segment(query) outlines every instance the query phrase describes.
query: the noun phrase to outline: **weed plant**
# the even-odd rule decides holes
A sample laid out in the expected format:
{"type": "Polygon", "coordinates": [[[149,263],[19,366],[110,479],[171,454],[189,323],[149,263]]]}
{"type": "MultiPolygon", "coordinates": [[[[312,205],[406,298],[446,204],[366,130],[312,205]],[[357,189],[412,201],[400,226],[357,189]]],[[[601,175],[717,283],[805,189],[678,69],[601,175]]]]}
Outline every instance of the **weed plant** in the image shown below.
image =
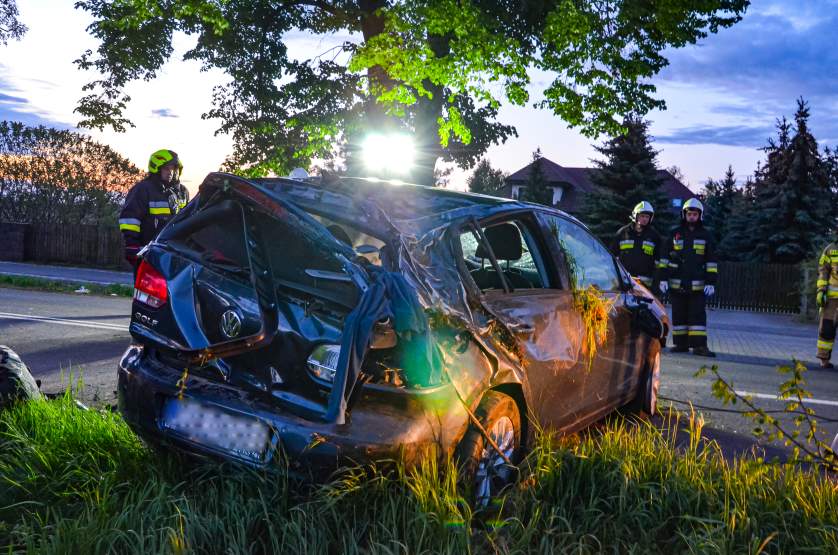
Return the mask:
{"type": "Polygon", "coordinates": [[[373,466],[343,470],[323,484],[295,479],[280,465],[266,472],[154,453],[143,445],[116,413],[78,410],[69,395],[54,401],[30,401],[0,414],[0,553],[388,553],[838,553],[838,491],[832,478],[820,472],[748,459],[725,461],[716,445],[700,440],[701,422],[696,418],[684,421],[671,412],[661,427],[616,418],[594,432],[563,438],[540,433],[522,468],[521,481],[488,510],[474,511],[465,499],[454,469],[431,458],[415,468],[373,466]],[[686,429],[690,440],[676,448],[677,429],[686,429]]]}

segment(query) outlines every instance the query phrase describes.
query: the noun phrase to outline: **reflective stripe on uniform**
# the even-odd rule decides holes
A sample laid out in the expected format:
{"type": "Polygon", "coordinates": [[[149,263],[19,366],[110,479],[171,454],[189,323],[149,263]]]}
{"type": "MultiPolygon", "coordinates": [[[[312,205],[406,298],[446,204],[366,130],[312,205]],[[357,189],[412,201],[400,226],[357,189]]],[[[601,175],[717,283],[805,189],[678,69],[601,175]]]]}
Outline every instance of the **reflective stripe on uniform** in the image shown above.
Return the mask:
{"type": "Polygon", "coordinates": [[[672,327],[672,334],[675,335],[687,335],[688,330],[688,326],[684,325],[677,325],[672,327]]]}
{"type": "Polygon", "coordinates": [[[129,218],[120,218],[118,222],[119,222],[119,229],[122,231],[128,231],[141,232],[141,223],[139,219],[129,218]]]}
{"type": "Polygon", "coordinates": [[[683,248],[683,240],[674,240],[673,243],[674,250],[682,250],[683,248]]]}
{"type": "Polygon", "coordinates": [[[713,262],[708,262],[706,265],[706,271],[709,273],[716,273],[718,272],[718,268],[717,263],[713,262]]]}
{"type": "Polygon", "coordinates": [[[664,268],[668,267],[669,263],[668,259],[662,258],[664,259],[660,259],[657,263],[657,267],[660,268],[664,268]]]}
{"type": "Polygon", "coordinates": [[[634,244],[634,240],[623,240],[621,241],[620,242],[620,250],[625,250],[633,248],[634,244]]]}
{"type": "Polygon", "coordinates": [[[706,336],[707,334],[706,330],[706,326],[698,325],[688,326],[688,335],[693,336],[706,336]]]}
{"type": "Polygon", "coordinates": [[[642,248],[644,253],[648,255],[652,255],[654,253],[655,243],[651,241],[643,241],[642,248]]]}
{"type": "Polygon", "coordinates": [[[653,281],[651,277],[645,276],[636,276],[637,279],[641,281],[644,285],[651,285],[653,281]]]}
{"type": "Polygon", "coordinates": [[[681,284],[681,280],[679,279],[669,279],[669,284],[671,288],[680,288],[681,284]]]}
{"type": "Polygon", "coordinates": [[[817,340],[817,348],[825,350],[830,351],[833,349],[834,342],[821,340],[817,340]]]}
{"type": "Polygon", "coordinates": [[[830,286],[828,287],[827,296],[829,298],[838,298],[838,286],[830,286]]]}
{"type": "Polygon", "coordinates": [[[167,201],[149,201],[148,205],[149,209],[149,214],[155,215],[166,214],[171,214],[171,209],[167,201]]]}
{"type": "Polygon", "coordinates": [[[703,290],[705,283],[703,280],[695,280],[691,282],[692,290],[695,291],[699,291],[703,290]]]}

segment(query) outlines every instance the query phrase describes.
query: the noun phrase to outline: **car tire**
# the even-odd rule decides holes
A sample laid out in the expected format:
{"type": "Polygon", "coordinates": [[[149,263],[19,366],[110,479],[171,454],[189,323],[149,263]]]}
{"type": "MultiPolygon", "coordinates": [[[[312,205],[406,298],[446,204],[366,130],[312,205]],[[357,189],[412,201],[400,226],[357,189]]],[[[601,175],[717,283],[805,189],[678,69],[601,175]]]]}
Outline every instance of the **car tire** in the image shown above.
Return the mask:
{"type": "Polygon", "coordinates": [[[649,350],[646,357],[646,363],[642,371],[638,390],[634,400],[627,407],[630,413],[645,417],[654,416],[657,412],[657,408],[660,379],[660,345],[658,341],[652,341],[649,346],[649,350]]]}
{"type": "MultiPolygon", "coordinates": [[[[517,479],[517,468],[509,466],[486,439],[482,432],[472,423],[455,450],[455,461],[459,469],[460,484],[472,493],[472,499],[476,507],[485,507],[517,479]]],[[[514,465],[519,462],[522,450],[522,435],[521,416],[516,402],[512,397],[496,391],[489,391],[484,395],[474,415],[488,434],[514,465]]]]}

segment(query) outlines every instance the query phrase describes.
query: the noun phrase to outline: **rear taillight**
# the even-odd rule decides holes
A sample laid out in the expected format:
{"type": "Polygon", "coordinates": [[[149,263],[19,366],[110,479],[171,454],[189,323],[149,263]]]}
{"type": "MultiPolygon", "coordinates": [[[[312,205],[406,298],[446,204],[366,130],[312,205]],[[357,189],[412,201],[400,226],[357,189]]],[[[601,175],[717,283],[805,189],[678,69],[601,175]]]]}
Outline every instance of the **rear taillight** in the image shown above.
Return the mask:
{"type": "Polygon", "coordinates": [[[134,299],[138,301],[154,308],[158,308],[166,302],[168,297],[167,288],[167,283],[163,275],[147,262],[144,259],[139,266],[135,283],[134,299]]]}

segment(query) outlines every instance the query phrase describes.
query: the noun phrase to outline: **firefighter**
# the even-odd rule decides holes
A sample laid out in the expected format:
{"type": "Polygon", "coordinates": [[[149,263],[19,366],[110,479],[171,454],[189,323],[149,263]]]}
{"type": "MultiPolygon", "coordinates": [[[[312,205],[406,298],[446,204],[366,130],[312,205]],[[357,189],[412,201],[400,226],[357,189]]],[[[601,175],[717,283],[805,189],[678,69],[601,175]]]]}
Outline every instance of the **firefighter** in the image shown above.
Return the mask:
{"type": "Polygon", "coordinates": [[[147,176],[132,187],[129,191],[119,217],[119,228],[123,235],[125,257],[137,273],[138,261],[137,254],[146,245],[154,239],[165,225],[188,201],[188,192],[179,180],[183,166],[177,154],[173,150],[162,149],[155,152],[150,156],[147,176]]]}
{"type": "Polygon", "coordinates": [[[657,292],[659,281],[659,275],[662,269],[667,268],[668,262],[662,254],[665,250],[662,238],[651,226],[654,215],[654,209],[648,201],[641,201],[633,209],[630,223],[619,229],[612,243],[611,248],[613,252],[632,276],[653,292],[657,292]]]}
{"type": "MultiPolygon", "coordinates": [[[[681,224],[672,230],[668,239],[666,248],[668,263],[667,275],[672,307],[672,324],[673,352],[687,352],[691,347],[695,355],[711,357],[716,356],[707,346],[706,314],[705,305],[706,298],[714,294],[718,270],[711,235],[703,226],[703,205],[698,199],[692,198],[683,203],[681,215],[681,224]]],[[[665,293],[667,289],[667,283],[662,282],[661,287],[665,293]]]]}
{"type": "MultiPolygon", "coordinates": [[[[817,347],[817,357],[820,361],[821,368],[828,369],[835,368],[830,361],[836,335],[836,322],[838,318],[838,238],[837,239],[825,248],[819,260],[819,267],[816,302],[820,310],[820,320],[817,347]]],[[[838,226],[836,226],[836,235],[838,236],[838,226]]]]}

